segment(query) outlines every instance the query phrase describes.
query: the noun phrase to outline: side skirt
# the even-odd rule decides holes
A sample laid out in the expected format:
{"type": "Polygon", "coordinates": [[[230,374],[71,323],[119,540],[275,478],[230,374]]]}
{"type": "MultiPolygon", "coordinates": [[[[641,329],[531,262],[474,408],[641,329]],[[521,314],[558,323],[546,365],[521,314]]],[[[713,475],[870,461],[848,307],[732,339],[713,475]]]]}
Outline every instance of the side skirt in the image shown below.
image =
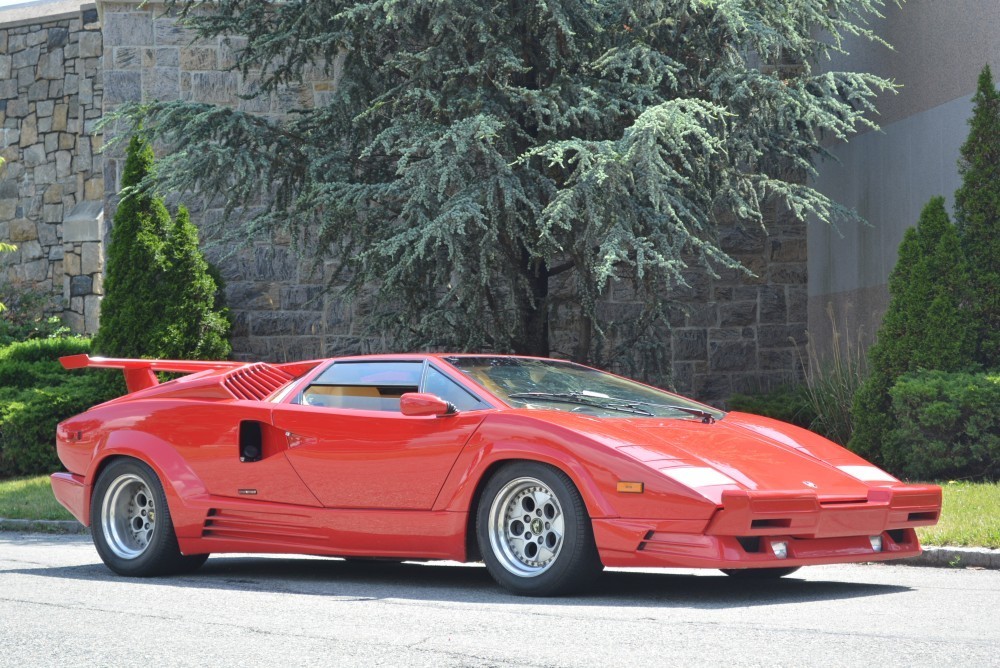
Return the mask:
{"type": "Polygon", "coordinates": [[[293,553],[338,556],[362,556],[466,561],[465,536],[467,513],[438,511],[332,509],[245,501],[221,497],[205,497],[187,500],[186,516],[191,519],[200,518],[200,522],[191,522],[182,530],[178,528],[178,540],[183,554],[218,553],[293,553]]]}

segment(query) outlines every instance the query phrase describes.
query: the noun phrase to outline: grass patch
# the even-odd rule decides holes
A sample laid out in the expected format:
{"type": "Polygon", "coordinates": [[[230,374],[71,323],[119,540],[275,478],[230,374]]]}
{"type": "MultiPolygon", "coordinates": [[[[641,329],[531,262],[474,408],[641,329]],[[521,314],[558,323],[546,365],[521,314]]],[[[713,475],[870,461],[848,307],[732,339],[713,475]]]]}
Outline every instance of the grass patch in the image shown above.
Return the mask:
{"type": "Polygon", "coordinates": [[[74,520],[71,514],[57,502],[53,495],[48,475],[0,480],[0,518],[11,519],[46,520],[74,520]]]}
{"type": "Polygon", "coordinates": [[[955,546],[1000,548],[1000,484],[955,482],[940,483],[943,489],[943,503],[942,516],[937,526],[918,528],[918,534],[922,544],[934,546],[955,546]]]}

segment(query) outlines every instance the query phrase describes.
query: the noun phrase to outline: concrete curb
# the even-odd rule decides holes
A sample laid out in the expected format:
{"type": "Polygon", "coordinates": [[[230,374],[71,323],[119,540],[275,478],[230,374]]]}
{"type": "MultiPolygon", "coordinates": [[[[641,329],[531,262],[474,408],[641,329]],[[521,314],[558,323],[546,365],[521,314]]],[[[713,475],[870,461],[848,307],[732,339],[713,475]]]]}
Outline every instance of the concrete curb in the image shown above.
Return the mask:
{"type": "Polygon", "coordinates": [[[908,565],[930,567],[1000,569],[1000,550],[974,547],[936,547],[930,546],[924,548],[924,553],[918,556],[892,563],[903,565],[908,565]]]}
{"type": "MultiPolygon", "coordinates": [[[[956,547],[931,547],[924,547],[924,552],[918,556],[889,563],[914,566],[952,568],[976,568],[1000,570],[1000,550],[984,548],[956,547]]],[[[89,534],[91,530],[75,521],[29,520],[0,518],[0,531],[6,531],[30,533],[89,534]]]]}
{"type": "Polygon", "coordinates": [[[0,531],[5,531],[33,533],[78,534],[90,534],[90,529],[75,521],[37,520],[11,519],[0,518],[0,531]]]}

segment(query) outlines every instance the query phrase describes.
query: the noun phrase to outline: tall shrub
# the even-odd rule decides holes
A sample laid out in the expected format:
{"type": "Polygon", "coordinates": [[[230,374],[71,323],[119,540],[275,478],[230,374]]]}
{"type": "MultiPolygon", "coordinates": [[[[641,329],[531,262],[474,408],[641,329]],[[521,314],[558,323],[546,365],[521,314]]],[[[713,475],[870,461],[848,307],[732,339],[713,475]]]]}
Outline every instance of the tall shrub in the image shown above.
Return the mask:
{"type": "Polygon", "coordinates": [[[119,357],[216,358],[228,356],[230,348],[227,338],[229,327],[226,310],[214,308],[216,286],[198,246],[197,233],[185,209],[172,222],[163,200],[151,192],[135,188],[152,172],[154,155],[151,146],[134,136],[129,143],[122,183],[122,199],[115,214],[109,249],[100,327],[93,344],[94,350],[102,355],[119,357]]]}
{"type": "Polygon", "coordinates": [[[934,197],[923,209],[917,226],[906,231],[899,249],[898,261],[889,278],[890,303],[874,344],[869,352],[870,375],[855,395],[852,412],[854,431],[848,447],[877,462],[884,462],[881,450],[887,434],[893,428],[890,389],[902,374],[921,369],[956,371],[969,368],[975,346],[975,335],[970,314],[961,307],[968,301],[969,280],[967,266],[961,254],[957,231],[949,221],[942,197],[934,197]]]}
{"type": "Polygon", "coordinates": [[[168,358],[189,357],[208,359],[225,357],[231,352],[227,336],[230,326],[225,308],[216,309],[216,284],[209,272],[209,266],[199,248],[197,231],[186,208],[181,205],[164,247],[165,271],[165,284],[176,290],[166,302],[153,339],[160,356],[168,358]]]}
{"type": "Polygon", "coordinates": [[[959,170],[962,177],[962,185],[955,193],[955,216],[965,257],[968,263],[970,281],[972,288],[969,304],[975,316],[977,337],[976,359],[983,368],[1000,370],[1000,94],[995,87],[988,64],[980,74],[976,93],[973,98],[974,107],[969,136],[961,148],[959,170]]]}

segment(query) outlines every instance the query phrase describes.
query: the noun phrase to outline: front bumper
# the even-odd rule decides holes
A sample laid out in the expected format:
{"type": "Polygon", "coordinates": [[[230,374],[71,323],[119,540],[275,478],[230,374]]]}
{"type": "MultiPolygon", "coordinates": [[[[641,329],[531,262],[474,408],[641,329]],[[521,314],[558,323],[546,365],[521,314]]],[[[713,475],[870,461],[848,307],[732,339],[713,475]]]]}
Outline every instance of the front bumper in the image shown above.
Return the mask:
{"type": "Polygon", "coordinates": [[[898,559],[919,555],[921,550],[914,527],[935,524],[940,514],[942,492],[938,486],[914,486],[872,488],[865,500],[824,502],[814,493],[729,490],[722,494],[722,504],[709,521],[695,533],[688,521],[617,519],[598,519],[593,522],[595,537],[602,561],[606,566],[721,568],[765,568],[898,559]]]}

